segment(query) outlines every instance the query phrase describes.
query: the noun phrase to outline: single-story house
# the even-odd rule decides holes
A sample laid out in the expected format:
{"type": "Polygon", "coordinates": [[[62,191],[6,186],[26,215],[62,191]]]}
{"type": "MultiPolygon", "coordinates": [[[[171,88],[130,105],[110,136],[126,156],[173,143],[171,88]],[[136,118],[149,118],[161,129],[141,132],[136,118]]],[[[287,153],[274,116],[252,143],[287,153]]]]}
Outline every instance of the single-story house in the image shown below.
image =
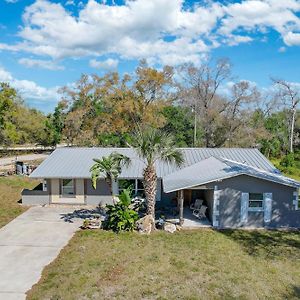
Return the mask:
{"type": "MultiPolygon", "coordinates": [[[[212,225],[217,228],[261,227],[276,228],[284,227],[291,228],[300,228],[300,210],[298,210],[298,191],[300,183],[282,175],[260,151],[256,149],[226,148],[183,148],[184,164],[180,167],[160,161],[156,163],[157,177],[156,208],[175,206],[180,206],[180,211],[187,209],[195,199],[203,199],[205,204],[208,208],[206,214],[212,225]]],[[[24,205],[60,204],[83,204],[94,205],[111,203],[112,199],[108,186],[104,178],[99,180],[95,190],[92,186],[89,169],[93,164],[93,158],[100,158],[116,151],[131,158],[131,164],[123,169],[121,174],[117,181],[113,183],[113,193],[116,195],[127,186],[132,186],[135,194],[143,194],[142,172],[145,164],[137,155],[134,149],[128,148],[62,148],[55,150],[29,177],[42,179],[43,183],[36,190],[24,190],[22,194],[22,201],[24,205]]]]}

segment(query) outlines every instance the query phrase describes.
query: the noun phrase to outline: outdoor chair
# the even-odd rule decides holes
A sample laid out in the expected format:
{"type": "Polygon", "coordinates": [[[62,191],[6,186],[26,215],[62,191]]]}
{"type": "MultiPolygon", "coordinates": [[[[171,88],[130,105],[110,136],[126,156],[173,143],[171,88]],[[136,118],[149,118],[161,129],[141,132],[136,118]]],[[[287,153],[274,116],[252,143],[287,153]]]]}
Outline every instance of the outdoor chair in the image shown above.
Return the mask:
{"type": "Polygon", "coordinates": [[[190,205],[190,209],[193,210],[200,209],[203,203],[203,200],[201,199],[196,199],[195,202],[190,205]]]}
{"type": "Polygon", "coordinates": [[[193,211],[193,215],[199,219],[206,218],[206,213],[205,215],[207,208],[207,206],[203,205],[198,209],[194,209],[193,211]]]}

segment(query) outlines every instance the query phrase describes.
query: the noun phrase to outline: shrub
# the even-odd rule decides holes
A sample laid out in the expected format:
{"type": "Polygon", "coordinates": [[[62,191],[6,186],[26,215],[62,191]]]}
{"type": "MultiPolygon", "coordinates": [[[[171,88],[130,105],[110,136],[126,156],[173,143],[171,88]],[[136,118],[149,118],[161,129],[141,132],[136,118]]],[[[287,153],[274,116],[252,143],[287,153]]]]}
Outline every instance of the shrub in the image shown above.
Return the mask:
{"type": "Polygon", "coordinates": [[[293,167],[295,163],[295,157],[293,153],[290,153],[288,154],[281,159],[280,164],[281,166],[286,168],[291,167],[293,167]]]}
{"type": "Polygon", "coordinates": [[[111,230],[115,232],[126,231],[131,231],[135,229],[135,224],[139,217],[138,213],[129,207],[131,203],[131,194],[130,190],[126,189],[119,195],[119,200],[116,204],[112,205],[107,205],[107,217],[103,225],[104,229],[111,230]]]}

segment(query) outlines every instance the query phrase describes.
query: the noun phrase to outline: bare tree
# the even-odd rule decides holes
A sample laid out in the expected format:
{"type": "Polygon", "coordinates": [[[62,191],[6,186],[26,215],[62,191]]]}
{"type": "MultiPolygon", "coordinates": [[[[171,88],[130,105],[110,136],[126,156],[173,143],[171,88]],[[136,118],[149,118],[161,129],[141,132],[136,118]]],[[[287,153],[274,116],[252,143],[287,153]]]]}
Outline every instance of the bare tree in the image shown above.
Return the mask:
{"type": "Polygon", "coordinates": [[[294,136],[296,117],[297,107],[300,101],[299,91],[295,86],[295,85],[291,83],[281,79],[276,79],[272,78],[273,83],[277,89],[277,97],[281,100],[282,104],[286,107],[289,113],[288,114],[289,136],[289,150],[292,154],[293,152],[294,136]]]}
{"type": "Polygon", "coordinates": [[[227,135],[226,133],[227,145],[232,146],[233,135],[241,126],[247,122],[247,116],[249,115],[249,111],[254,110],[259,102],[260,98],[260,94],[256,87],[251,85],[248,81],[241,81],[234,84],[231,88],[231,94],[228,98],[227,106],[225,112],[226,118],[228,122],[227,135]]]}
{"type": "Polygon", "coordinates": [[[196,144],[197,136],[197,124],[200,118],[203,129],[204,140],[206,147],[213,147],[213,133],[214,119],[218,114],[223,112],[225,107],[222,104],[219,97],[217,97],[217,92],[221,85],[225,80],[229,80],[231,72],[231,65],[228,59],[223,58],[216,61],[217,62],[208,61],[197,67],[191,64],[186,64],[180,67],[179,72],[183,81],[182,85],[183,87],[181,96],[185,105],[189,105],[193,109],[194,115],[194,145],[196,144]]]}

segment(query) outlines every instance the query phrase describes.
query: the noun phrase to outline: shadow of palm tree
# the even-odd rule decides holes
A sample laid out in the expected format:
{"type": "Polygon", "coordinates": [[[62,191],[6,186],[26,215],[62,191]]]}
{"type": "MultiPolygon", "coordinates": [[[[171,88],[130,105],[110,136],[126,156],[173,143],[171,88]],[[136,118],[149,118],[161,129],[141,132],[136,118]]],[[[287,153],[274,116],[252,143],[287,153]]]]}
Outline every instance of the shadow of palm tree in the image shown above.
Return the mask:
{"type": "Polygon", "coordinates": [[[81,220],[87,219],[91,219],[96,217],[96,216],[100,217],[101,220],[104,220],[105,216],[105,212],[103,208],[99,207],[92,209],[82,209],[74,210],[73,212],[64,214],[60,214],[62,219],[66,222],[73,223],[74,219],[83,219],[81,220]]]}
{"type": "Polygon", "coordinates": [[[258,230],[249,231],[245,230],[222,230],[221,233],[232,240],[240,244],[246,253],[252,256],[261,257],[269,259],[274,259],[282,257],[287,258],[300,259],[300,231],[288,232],[284,231],[258,230]]]}

